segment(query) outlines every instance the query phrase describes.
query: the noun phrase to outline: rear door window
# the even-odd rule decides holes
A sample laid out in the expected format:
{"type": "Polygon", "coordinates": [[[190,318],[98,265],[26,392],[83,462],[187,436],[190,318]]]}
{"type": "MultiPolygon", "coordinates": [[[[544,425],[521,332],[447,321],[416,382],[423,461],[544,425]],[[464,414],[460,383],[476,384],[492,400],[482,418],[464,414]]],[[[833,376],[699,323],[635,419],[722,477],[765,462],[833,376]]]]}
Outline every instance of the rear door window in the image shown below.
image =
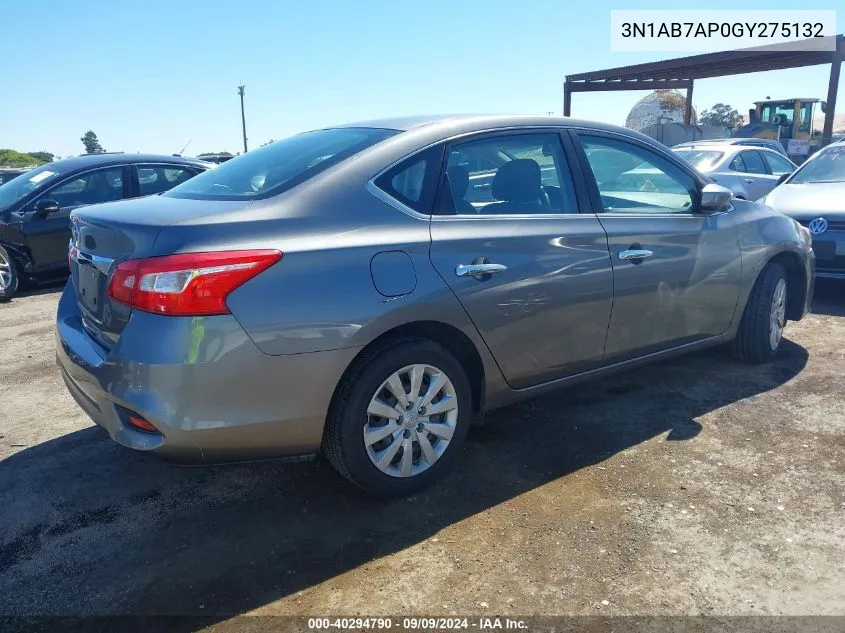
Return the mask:
{"type": "Polygon", "coordinates": [[[438,214],[474,214],[489,215],[512,214],[546,214],[579,213],[572,178],[565,159],[559,135],[550,133],[515,133],[497,135],[455,144],[449,147],[446,166],[437,207],[438,214]]]}
{"type": "Polygon", "coordinates": [[[185,166],[173,165],[138,165],[136,169],[138,177],[139,193],[140,196],[146,196],[161,193],[169,190],[193,177],[194,172],[185,166]]]}
{"type": "Polygon", "coordinates": [[[795,168],[790,162],[779,155],[772,152],[763,152],[763,156],[768,164],[772,174],[780,176],[780,175],[792,172],[795,168]]]}
{"type": "Polygon", "coordinates": [[[768,172],[765,163],[757,150],[748,150],[741,152],[742,159],[744,163],[746,173],[759,174],[767,174],[768,172]]]}

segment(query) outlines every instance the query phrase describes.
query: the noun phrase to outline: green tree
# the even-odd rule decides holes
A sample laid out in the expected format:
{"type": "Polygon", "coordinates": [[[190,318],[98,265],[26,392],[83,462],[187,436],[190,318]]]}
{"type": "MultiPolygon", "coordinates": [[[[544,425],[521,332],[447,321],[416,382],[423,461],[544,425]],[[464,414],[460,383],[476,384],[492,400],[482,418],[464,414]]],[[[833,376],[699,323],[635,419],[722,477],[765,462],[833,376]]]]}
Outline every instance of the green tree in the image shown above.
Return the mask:
{"type": "Polygon", "coordinates": [[[7,167],[32,167],[40,165],[40,161],[27,154],[22,153],[11,149],[0,149],[0,166],[7,167]]]}
{"type": "Polygon", "coordinates": [[[724,127],[732,129],[738,126],[742,123],[743,117],[737,110],[726,104],[721,103],[717,103],[710,109],[703,111],[699,117],[698,123],[702,125],[706,125],[724,127]]]}
{"type": "Polygon", "coordinates": [[[43,163],[47,163],[55,161],[55,155],[51,153],[44,151],[39,151],[37,152],[27,152],[27,155],[30,156],[43,163]]]}
{"type": "Polygon", "coordinates": [[[105,151],[101,145],[96,134],[92,130],[88,130],[80,139],[83,144],[84,144],[86,153],[88,154],[101,153],[105,151]]]}

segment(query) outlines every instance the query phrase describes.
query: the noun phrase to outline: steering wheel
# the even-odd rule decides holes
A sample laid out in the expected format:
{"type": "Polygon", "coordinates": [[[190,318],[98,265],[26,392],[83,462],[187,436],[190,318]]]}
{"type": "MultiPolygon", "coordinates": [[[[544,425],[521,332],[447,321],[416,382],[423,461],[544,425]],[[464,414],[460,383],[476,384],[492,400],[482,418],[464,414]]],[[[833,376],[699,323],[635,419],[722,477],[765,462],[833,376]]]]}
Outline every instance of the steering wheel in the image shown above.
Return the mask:
{"type": "Polygon", "coordinates": [[[538,201],[540,202],[541,208],[543,210],[551,210],[551,202],[548,194],[544,186],[541,190],[541,195],[538,201]]]}
{"type": "Polygon", "coordinates": [[[219,183],[215,183],[212,187],[212,189],[215,188],[220,188],[226,190],[227,192],[234,193],[233,189],[227,185],[219,183]]]}

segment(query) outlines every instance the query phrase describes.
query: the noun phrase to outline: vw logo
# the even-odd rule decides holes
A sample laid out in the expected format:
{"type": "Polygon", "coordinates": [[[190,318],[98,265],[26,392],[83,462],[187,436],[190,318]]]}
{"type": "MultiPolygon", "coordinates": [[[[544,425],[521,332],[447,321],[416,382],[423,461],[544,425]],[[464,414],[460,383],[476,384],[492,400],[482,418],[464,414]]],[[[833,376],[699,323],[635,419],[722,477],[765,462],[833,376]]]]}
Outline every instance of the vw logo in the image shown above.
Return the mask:
{"type": "Polygon", "coordinates": [[[818,235],[822,234],[826,232],[828,228],[828,222],[826,218],[821,217],[813,220],[809,222],[808,227],[812,235],[818,235]]]}

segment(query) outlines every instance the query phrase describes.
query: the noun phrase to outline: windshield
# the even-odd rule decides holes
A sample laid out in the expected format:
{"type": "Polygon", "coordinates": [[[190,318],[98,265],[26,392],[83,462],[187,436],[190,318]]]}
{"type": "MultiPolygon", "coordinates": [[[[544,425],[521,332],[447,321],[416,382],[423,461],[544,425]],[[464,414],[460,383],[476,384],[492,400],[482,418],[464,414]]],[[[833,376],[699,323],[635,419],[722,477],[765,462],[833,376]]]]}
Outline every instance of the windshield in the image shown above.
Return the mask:
{"type": "Polygon", "coordinates": [[[301,183],[327,168],[399,132],[395,130],[369,128],[338,128],[303,133],[262,147],[223,163],[214,169],[205,172],[163,194],[170,197],[209,200],[240,200],[259,199],[276,195],[301,183]]]}
{"type": "Polygon", "coordinates": [[[700,170],[707,170],[713,167],[723,156],[723,152],[704,150],[673,150],[678,156],[694,167],[700,170]]]}
{"type": "Polygon", "coordinates": [[[12,205],[36,189],[41,187],[47,183],[56,180],[60,173],[58,169],[51,163],[26,172],[0,186],[0,209],[6,208],[12,205]]]}
{"type": "Polygon", "coordinates": [[[828,147],[822,150],[814,157],[798,169],[789,181],[790,184],[806,184],[840,182],[845,182],[845,145],[828,147]]]}

